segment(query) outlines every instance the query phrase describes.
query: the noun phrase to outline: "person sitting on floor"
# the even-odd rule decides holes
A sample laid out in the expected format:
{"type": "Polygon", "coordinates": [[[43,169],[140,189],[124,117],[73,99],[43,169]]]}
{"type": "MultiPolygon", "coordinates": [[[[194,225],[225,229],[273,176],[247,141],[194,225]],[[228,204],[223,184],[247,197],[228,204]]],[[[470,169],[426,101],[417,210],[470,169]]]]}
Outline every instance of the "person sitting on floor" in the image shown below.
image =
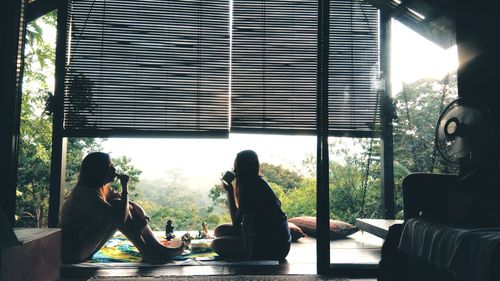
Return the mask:
{"type": "Polygon", "coordinates": [[[238,153],[234,162],[234,171],[236,178],[234,188],[230,182],[223,182],[223,186],[228,194],[229,206],[232,223],[222,224],[216,227],[214,231],[215,238],[212,242],[212,248],[220,257],[243,258],[254,260],[283,260],[287,255],[290,249],[291,237],[286,215],[281,208],[281,202],[265,180],[259,175],[260,166],[257,154],[251,150],[246,150],[238,153]]]}
{"type": "Polygon", "coordinates": [[[62,261],[70,263],[78,263],[89,259],[113,236],[118,228],[134,245],[139,251],[144,262],[157,264],[166,262],[172,257],[182,253],[186,246],[182,245],[178,248],[168,248],[162,245],[156,238],[148,225],[148,218],[142,207],[128,200],[128,190],[130,183],[130,176],[117,174],[108,154],[100,152],[95,152],[87,155],[81,165],[78,181],[75,187],[64,202],[61,212],[60,228],[62,229],[62,261]],[[117,177],[120,181],[122,188],[121,194],[113,190],[110,185],[117,177]]]}

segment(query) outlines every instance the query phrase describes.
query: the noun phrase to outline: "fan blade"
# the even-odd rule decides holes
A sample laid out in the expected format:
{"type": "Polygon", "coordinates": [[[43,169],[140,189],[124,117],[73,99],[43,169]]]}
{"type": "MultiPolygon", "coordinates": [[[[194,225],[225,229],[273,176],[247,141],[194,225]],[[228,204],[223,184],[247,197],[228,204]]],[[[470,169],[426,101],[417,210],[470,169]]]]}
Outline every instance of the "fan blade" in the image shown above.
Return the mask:
{"type": "Polygon", "coordinates": [[[449,108],[447,110],[441,118],[441,120],[448,120],[455,117],[457,118],[462,116],[464,114],[464,110],[463,109],[460,105],[456,104],[454,104],[449,108]]]}
{"type": "Polygon", "coordinates": [[[453,157],[457,158],[461,158],[467,156],[469,153],[469,143],[468,139],[460,136],[457,136],[452,142],[449,147],[449,150],[453,157]]]}
{"type": "Polygon", "coordinates": [[[471,107],[466,106],[462,106],[456,113],[456,117],[460,120],[461,123],[469,125],[477,125],[475,124],[481,123],[483,118],[481,113],[478,109],[471,107]]]}

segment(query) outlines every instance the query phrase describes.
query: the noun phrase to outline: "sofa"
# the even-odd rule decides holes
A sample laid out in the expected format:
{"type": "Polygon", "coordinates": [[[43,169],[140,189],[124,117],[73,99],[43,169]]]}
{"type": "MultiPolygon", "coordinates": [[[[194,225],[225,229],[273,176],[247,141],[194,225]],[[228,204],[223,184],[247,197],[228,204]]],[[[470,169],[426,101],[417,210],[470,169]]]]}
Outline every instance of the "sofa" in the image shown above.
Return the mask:
{"type": "Polygon", "coordinates": [[[499,174],[496,166],[494,169],[482,169],[465,176],[423,173],[409,174],[403,181],[404,223],[390,228],[382,249],[382,257],[380,263],[380,272],[378,280],[438,280],[443,281],[472,280],[477,281],[500,280],[500,224],[497,216],[500,212],[500,182],[495,182],[499,174]]]}

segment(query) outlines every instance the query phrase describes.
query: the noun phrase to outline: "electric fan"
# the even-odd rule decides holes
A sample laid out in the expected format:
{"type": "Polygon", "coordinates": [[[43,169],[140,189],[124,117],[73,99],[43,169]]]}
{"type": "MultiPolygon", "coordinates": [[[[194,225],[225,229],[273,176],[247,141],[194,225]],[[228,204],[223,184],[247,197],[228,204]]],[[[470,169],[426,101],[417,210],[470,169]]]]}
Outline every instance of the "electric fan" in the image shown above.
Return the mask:
{"type": "Polygon", "coordinates": [[[481,148],[489,142],[489,129],[487,125],[487,111],[477,106],[473,106],[472,103],[466,103],[463,99],[459,98],[450,103],[442,112],[438,120],[435,133],[435,142],[436,148],[441,156],[447,161],[453,163],[458,164],[461,159],[470,159],[474,158],[481,148]]]}

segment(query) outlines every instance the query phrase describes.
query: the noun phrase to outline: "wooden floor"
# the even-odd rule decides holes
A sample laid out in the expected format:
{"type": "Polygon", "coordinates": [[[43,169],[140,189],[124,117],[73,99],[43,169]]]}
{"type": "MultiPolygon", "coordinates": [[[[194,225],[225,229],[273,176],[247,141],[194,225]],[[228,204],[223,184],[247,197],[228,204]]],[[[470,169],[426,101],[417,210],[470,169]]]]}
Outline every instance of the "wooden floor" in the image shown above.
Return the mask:
{"type": "MultiPolygon", "coordinates": [[[[198,265],[173,265],[119,264],[108,265],[102,264],[94,266],[76,268],[63,266],[61,270],[61,281],[74,281],[87,280],[92,277],[99,276],[105,277],[118,276],[181,276],[204,275],[270,275],[299,274],[303,275],[316,274],[316,239],[307,237],[293,244],[285,262],[279,264],[262,262],[259,266],[251,263],[236,264],[223,264],[209,261],[196,263],[198,265]]],[[[377,269],[383,240],[366,232],[359,231],[346,239],[331,241],[330,246],[330,258],[333,268],[350,276],[362,272],[359,276],[374,275],[377,269]]]]}

